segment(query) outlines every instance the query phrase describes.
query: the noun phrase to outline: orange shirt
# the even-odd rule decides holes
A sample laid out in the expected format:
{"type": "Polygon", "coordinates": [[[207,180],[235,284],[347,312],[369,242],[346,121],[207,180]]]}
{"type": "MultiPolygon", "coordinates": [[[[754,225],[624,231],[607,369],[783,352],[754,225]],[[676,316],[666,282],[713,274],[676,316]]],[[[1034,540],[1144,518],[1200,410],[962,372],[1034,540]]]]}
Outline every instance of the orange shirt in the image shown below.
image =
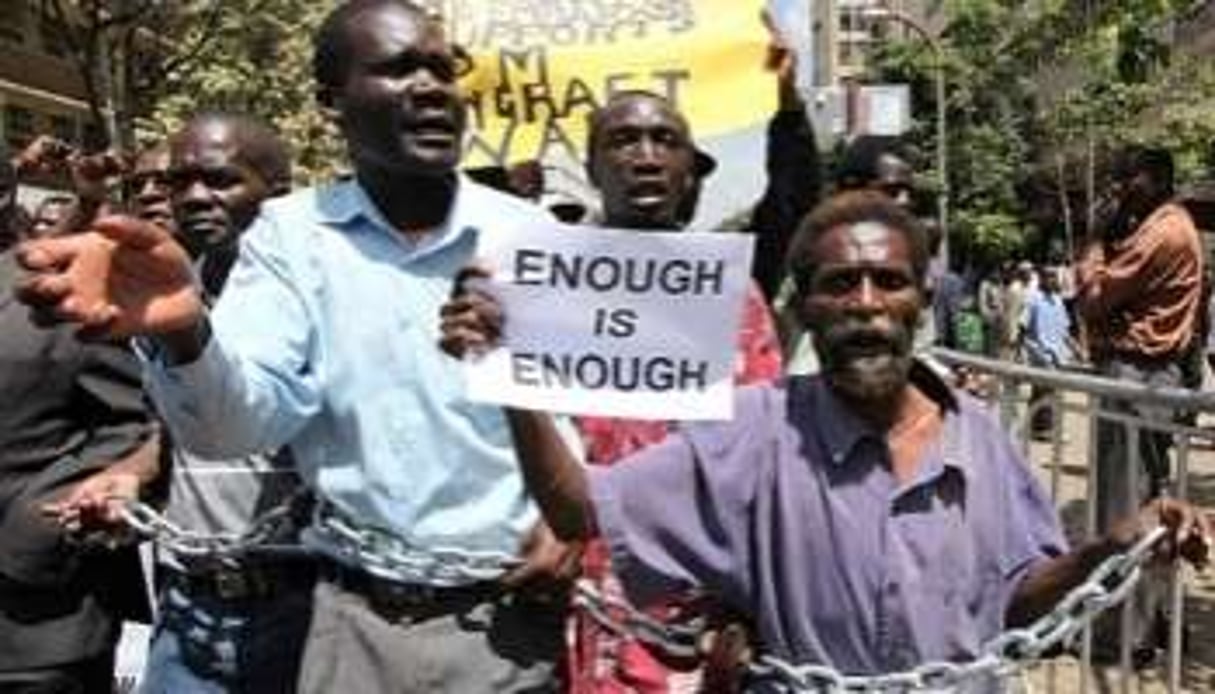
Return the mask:
{"type": "Polygon", "coordinates": [[[1176,358],[1190,346],[1199,323],[1204,265],[1204,254],[1199,233],[1189,213],[1177,203],[1167,203],[1156,210],[1130,235],[1106,245],[1093,244],[1078,268],[1078,308],[1083,316],[1097,355],[1119,352],[1154,359],[1176,358]]]}

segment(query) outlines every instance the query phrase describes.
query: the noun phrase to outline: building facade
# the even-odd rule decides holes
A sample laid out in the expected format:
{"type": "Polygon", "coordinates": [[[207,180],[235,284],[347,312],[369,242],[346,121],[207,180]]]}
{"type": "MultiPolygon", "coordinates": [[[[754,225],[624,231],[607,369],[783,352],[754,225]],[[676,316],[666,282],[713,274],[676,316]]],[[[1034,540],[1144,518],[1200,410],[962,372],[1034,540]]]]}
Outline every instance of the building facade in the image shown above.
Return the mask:
{"type": "Polygon", "coordinates": [[[915,37],[915,33],[902,18],[906,18],[922,27],[931,35],[936,35],[943,24],[942,3],[929,0],[812,0],[813,14],[813,31],[816,59],[815,84],[822,86],[836,86],[864,79],[868,66],[868,58],[874,47],[883,41],[915,37]]]}
{"type": "Polygon", "coordinates": [[[41,16],[36,0],[0,0],[0,138],[11,151],[19,151],[37,134],[47,133],[71,143],[78,144],[84,139],[89,120],[84,84],[64,42],[62,32],[41,16]]]}

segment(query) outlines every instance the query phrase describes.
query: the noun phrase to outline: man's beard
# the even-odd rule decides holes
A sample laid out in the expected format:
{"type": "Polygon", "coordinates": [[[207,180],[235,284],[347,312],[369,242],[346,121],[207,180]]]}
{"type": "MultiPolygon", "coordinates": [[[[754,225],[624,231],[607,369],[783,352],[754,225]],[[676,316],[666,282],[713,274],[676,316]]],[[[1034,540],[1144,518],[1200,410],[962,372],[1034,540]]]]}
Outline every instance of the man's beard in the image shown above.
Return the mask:
{"type": "Polygon", "coordinates": [[[845,400],[864,405],[880,405],[893,403],[907,384],[911,358],[914,327],[892,322],[890,329],[882,330],[846,321],[825,328],[818,334],[817,347],[823,363],[823,373],[834,391],[845,400]]]}

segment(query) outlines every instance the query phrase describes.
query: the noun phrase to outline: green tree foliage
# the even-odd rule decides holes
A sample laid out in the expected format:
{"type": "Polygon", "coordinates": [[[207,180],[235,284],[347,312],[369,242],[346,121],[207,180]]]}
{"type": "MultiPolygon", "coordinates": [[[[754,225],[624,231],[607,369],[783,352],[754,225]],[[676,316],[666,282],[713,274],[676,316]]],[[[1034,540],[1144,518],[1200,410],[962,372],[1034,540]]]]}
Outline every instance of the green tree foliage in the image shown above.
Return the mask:
{"type": "Polygon", "coordinates": [[[329,177],[344,168],[344,153],[333,127],[315,103],[311,66],[313,34],[334,3],[330,0],[225,0],[213,27],[197,26],[196,32],[211,32],[211,37],[190,69],[170,75],[161,93],[153,117],[162,132],[168,132],[195,111],[218,109],[238,111],[261,116],[276,126],[293,148],[297,177],[303,182],[329,177]]]}
{"type": "Polygon", "coordinates": [[[94,150],[108,147],[129,148],[133,143],[136,123],[149,114],[166,79],[171,75],[190,70],[209,42],[222,4],[205,0],[179,0],[172,2],[157,0],[38,0],[32,4],[37,10],[40,24],[57,51],[75,67],[81,78],[89,111],[86,146],[94,150]]]}
{"type": "MultiPolygon", "coordinates": [[[[946,26],[941,38],[948,84],[950,182],[953,217],[950,232],[956,246],[984,259],[1000,259],[1025,252],[1039,240],[1058,247],[1065,230],[1083,225],[1075,211],[1087,209],[1088,201],[1075,195],[1083,191],[1090,151],[1104,152],[1124,142],[1150,142],[1170,147],[1178,156],[1183,177],[1199,175],[1215,131],[1215,68],[1210,60],[1174,51],[1169,33],[1173,20],[1183,17],[1193,3],[1176,0],[1042,0],[1033,4],[1006,0],[952,0],[944,3],[946,26]],[[1053,200],[1058,204],[1045,212],[1033,209],[1053,200]]],[[[936,146],[931,117],[936,107],[932,83],[936,66],[934,55],[918,41],[884,45],[875,58],[877,79],[911,83],[919,119],[912,134],[926,153],[936,146]]]]}

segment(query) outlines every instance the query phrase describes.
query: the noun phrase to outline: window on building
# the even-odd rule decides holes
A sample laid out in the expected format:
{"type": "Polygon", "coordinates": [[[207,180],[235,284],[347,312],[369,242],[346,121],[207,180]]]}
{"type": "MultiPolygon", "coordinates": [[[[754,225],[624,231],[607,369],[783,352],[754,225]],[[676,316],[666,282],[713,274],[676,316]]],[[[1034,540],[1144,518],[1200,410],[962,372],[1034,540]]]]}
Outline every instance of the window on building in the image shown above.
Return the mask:
{"type": "Polygon", "coordinates": [[[21,150],[35,135],[34,113],[28,108],[10,104],[5,107],[4,114],[5,135],[9,147],[14,150],[21,150]]]}
{"type": "Polygon", "coordinates": [[[53,137],[64,142],[75,144],[78,140],[78,131],[76,119],[70,116],[62,115],[51,115],[49,118],[50,130],[53,137]]]}
{"type": "Polygon", "coordinates": [[[852,68],[857,66],[861,59],[861,54],[858,46],[850,42],[848,43],[839,43],[838,63],[842,67],[852,68]]]}
{"type": "Polygon", "coordinates": [[[26,8],[25,0],[0,0],[0,16],[6,19],[0,23],[0,43],[19,45],[25,44],[26,8]]]}

